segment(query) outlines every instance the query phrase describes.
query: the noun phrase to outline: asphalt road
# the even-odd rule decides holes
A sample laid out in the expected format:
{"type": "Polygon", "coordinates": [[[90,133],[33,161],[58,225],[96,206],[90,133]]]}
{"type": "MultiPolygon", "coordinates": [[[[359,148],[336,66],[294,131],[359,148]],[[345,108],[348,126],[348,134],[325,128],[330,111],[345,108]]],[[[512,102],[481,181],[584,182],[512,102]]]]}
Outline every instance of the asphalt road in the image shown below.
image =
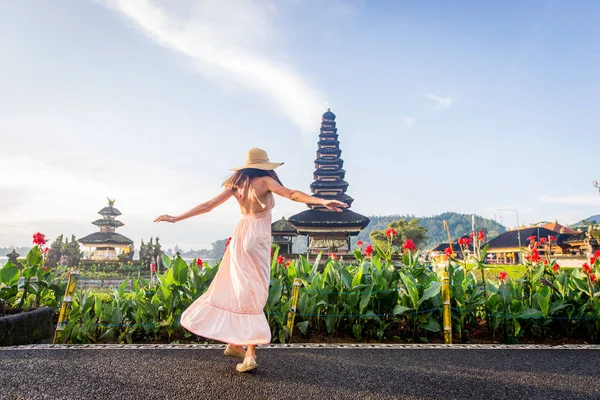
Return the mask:
{"type": "Polygon", "coordinates": [[[146,347],[141,346],[60,348],[32,346],[28,348],[0,348],[0,399],[256,399],[528,399],[600,399],[600,346],[564,348],[518,347],[473,347],[413,346],[290,348],[274,347],[258,349],[259,369],[250,374],[241,374],[235,371],[236,360],[222,356],[223,347],[180,346],[146,347]]]}

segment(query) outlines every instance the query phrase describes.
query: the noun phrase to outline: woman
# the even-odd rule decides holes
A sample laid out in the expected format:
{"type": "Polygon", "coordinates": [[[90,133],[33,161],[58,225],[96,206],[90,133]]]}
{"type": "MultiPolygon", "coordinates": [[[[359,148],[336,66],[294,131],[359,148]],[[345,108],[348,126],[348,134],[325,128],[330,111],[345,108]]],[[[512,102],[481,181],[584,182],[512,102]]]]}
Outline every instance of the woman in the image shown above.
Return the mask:
{"type": "Polygon", "coordinates": [[[271,211],[274,205],[273,193],[289,199],[307,204],[320,204],[333,211],[342,211],[347,205],[341,201],[320,199],[296,190],[291,190],[283,186],[274,169],[284,163],[270,163],[265,151],[257,148],[247,151],[245,164],[241,167],[233,169],[235,173],[225,181],[223,191],[213,199],[201,204],[178,216],[160,215],[154,222],[164,221],[173,223],[208,212],[223,203],[231,197],[235,197],[240,206],[242,217],[235,230],[217,273],[206,293],[197,299],[181,316],[181,325],[190,331],[200,336],[228,343],[225,355],[242,359],[242,363],[237,364],[236,369],[240,372],[246,372],[257,368],[255,346],[271,342],[271,332],[263,310],[267,300],[270,281],[271,211]],[[243,346],[247,346],[246,352],[243,346]]]}

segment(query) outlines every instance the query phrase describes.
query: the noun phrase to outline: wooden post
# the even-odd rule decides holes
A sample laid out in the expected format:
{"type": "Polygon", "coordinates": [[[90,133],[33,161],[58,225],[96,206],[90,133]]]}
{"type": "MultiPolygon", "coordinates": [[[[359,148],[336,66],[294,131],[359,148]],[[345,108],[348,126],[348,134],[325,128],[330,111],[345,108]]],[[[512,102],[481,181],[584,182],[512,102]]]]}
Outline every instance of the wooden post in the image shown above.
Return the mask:
{"type": "Polygon", "coordinates": [[[300,287],[302,286],[302,282],[300,278],[295,278],[294,280],[292,294],[292,304],[289,313],[288,312],[287,326],[289,330],[290,338],[291,339],[293,333],[293,329],[296,312],[297,302],[298,300],[300,287]]]}
{"type": "Polygon", "coordinates": [[[53,342],[54,345],[59,342],[61,334],[64,329],[69,321],[68,317],[71,309],[73,299],[73,295],[75,291],[78,280],[79,280],[78,275],[79,271],[71,269],[69,275],[66,289],[61,308],[53,342]]]}
{"type": "Polygon", "coordinates": [[[449,261],[447,265],[442,268],[441,272],[442,288],[441,288],[443,307],[443,322],[444,340],[446,344],[452,344],[452,327],[451,314],[450,291],[449,278],[448,273],[449,261]]]}

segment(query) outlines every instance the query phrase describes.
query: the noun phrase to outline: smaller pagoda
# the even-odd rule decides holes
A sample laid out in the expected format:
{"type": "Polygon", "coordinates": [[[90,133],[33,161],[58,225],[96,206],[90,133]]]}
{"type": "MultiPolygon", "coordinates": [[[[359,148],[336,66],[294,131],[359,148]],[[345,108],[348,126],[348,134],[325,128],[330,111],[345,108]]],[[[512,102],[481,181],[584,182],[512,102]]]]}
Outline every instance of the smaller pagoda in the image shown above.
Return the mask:
{"type": "Polygon", "coordinates": [[[272,243],[277,244],[280,248],[280,254],[292,254],[293,237],[294,239],[298,234],[295,228],[283,217],[281,219],[271,224],[272,243]]]}
{"type": "Polygon", "coordinates": [[[94,260],[118,260],[120,253],[129,253],[131,250],[132,240],[114,231],[125,224],[115,219],[117,216],[122,215],[120,211],[114,207],[115,199],[108,199],[108,206],[103,208],[98,213],[103,217],[91,223],[100,228],[100,231],[86,236],[78,240],[83,246],[88,248],[89,259],[94,260]]]}

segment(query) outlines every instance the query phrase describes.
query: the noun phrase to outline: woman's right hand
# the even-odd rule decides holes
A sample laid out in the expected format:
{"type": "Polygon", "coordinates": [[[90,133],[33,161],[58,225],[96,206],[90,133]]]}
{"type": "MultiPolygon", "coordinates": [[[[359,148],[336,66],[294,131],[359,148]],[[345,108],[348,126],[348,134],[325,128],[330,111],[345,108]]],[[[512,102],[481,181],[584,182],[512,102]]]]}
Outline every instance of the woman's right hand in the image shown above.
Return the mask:
{"type": "Polygon", "coordinates": [[[343,211],[343,208],[347,208],[349,206],[345,203],[337,200],[325,200],[323,204],[326,208],[330,210],[339,212],[343,211]]]}
{"type": "Polygon", "coordinates": [[[166,215],[161,215],[154,220],[154,222],[159,222],[163,221],[166,222],[175,223],[175,218],[174,216],[166,215]]]}

